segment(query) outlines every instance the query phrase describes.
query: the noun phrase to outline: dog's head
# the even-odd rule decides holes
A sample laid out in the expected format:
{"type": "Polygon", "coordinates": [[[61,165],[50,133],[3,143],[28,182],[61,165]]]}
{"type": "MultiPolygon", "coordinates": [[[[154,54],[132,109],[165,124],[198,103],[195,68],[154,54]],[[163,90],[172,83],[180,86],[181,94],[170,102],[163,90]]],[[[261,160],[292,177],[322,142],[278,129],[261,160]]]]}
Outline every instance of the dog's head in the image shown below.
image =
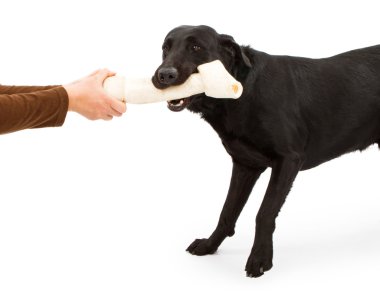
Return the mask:
{"type": "MultiPolygon", "coordinates": [[[[152,79],[154,86],[160,89],[163,89],[173,85],[179,85],[185,82],[192,73],[196,73],[199,65],[219,59],[230,73],[236,78],[237,71],[241,68],[251,67],[251,63],[240,47],[231,36],[217,33],[212,27],[203,26],[180,26],[170,31],[165,38],[162,47],[162,56],[163,62],[157,69],[152,79]]],[[[198,95],[186,99],[169,101],[167,106],[174,111],[180,111],[187,107],[192,101],[202,95],[198,95]]]]}

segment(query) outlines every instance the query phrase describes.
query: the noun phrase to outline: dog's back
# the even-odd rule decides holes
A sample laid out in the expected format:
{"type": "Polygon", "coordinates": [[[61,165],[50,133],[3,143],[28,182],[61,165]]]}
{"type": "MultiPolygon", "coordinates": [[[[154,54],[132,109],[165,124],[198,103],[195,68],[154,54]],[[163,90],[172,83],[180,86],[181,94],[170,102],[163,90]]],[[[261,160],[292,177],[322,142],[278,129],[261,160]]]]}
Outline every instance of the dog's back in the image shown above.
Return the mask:
{"type": "MultiPolygon", "coordinates": [[[[287,143],[293,143],[296,148],[304,148],[306,158],[303,169],[309,168],[347,152],[365,148],[374,143],[378,142],[380,138],[380,45],[352,51],[329,58],[319,59],[312,59],[283,56],[267,56],[263,57],[265,65],[259,71],[254,81],[244,84],[244,89],[252,87],[252,92],[247,93],[247,103],[252,103],[251,108],[259,107],[261,113],[266,111],[267,115],[262,114],[264,122],[270,124],[267,130],[274,134],[277,145],[281,145],[280,139],[287,143]],[[272,125],[277,122],[277,126],[272,125]]],[[[255,62],[261,62],[256,57],[255,62]]]]}

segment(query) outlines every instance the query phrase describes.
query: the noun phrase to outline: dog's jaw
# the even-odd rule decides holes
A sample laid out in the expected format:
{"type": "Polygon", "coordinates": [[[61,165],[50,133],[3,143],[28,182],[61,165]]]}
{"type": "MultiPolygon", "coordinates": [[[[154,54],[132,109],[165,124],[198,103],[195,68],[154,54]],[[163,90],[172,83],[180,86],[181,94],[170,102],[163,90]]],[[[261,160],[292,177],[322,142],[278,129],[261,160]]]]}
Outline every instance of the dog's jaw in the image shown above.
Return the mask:
{"type": "Polygon", "coordinates": [[[171,111],[178,112],[184,110],[190,103],[190,98],[183,98],[185,99],[171,100],[167,102],[168,106],[168,107],[171,111]]]}

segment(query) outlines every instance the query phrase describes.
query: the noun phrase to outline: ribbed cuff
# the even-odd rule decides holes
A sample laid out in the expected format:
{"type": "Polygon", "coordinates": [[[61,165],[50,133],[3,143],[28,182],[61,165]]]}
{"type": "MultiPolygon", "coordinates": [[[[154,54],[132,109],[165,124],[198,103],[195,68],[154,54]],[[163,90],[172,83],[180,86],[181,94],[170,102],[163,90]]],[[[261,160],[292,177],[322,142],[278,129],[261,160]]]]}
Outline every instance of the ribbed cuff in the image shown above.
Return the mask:
{"type": "Polygon", "coordinates": [[[60,107],[59,105],[60,110],[57,116],[57,118],[54,124],[55,128],[56,127],[62,126],[65,121],[65,119],[67,115],[69,103],[69,100],[67,92],[62,85],[58,87],[55,87],[54,89],[57,93],[60,99],[60,107]]]}

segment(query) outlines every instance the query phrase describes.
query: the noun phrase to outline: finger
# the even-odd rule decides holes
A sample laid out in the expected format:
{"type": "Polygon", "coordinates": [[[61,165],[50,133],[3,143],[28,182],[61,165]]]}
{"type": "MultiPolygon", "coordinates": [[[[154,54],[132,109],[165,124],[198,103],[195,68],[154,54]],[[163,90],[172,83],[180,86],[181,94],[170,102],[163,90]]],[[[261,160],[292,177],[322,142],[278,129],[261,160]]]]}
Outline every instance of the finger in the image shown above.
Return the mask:
{"type": "Polygon", "coordinates": [[[111,100],[110,98],[110,104],[112,109],[121,114],[125,113],[127,108],[125,103],[116,99],[112,98],[111,100]]]}
{"type": "Polygon", "coordinates": [[[116,116],[117,117],[119,117],[123,114],[115,110],[111,107],[109,111],[109,115],[116,116]]]}
{"type": "Polygon", "coordinates": [[[103,120],[108,121],[112,120],[113,118],[113,116],[111,115],[105,115],[107,116],[103,117],[103,120]]]}
{"type": "Polygon", "coordinates": [[[99,70],[96,74],[96,79],[103,84],[103,81],[107,78],[115,75],[116,73],[109,71],[111,70],[106,69],[103,69],[99,70]]]}

